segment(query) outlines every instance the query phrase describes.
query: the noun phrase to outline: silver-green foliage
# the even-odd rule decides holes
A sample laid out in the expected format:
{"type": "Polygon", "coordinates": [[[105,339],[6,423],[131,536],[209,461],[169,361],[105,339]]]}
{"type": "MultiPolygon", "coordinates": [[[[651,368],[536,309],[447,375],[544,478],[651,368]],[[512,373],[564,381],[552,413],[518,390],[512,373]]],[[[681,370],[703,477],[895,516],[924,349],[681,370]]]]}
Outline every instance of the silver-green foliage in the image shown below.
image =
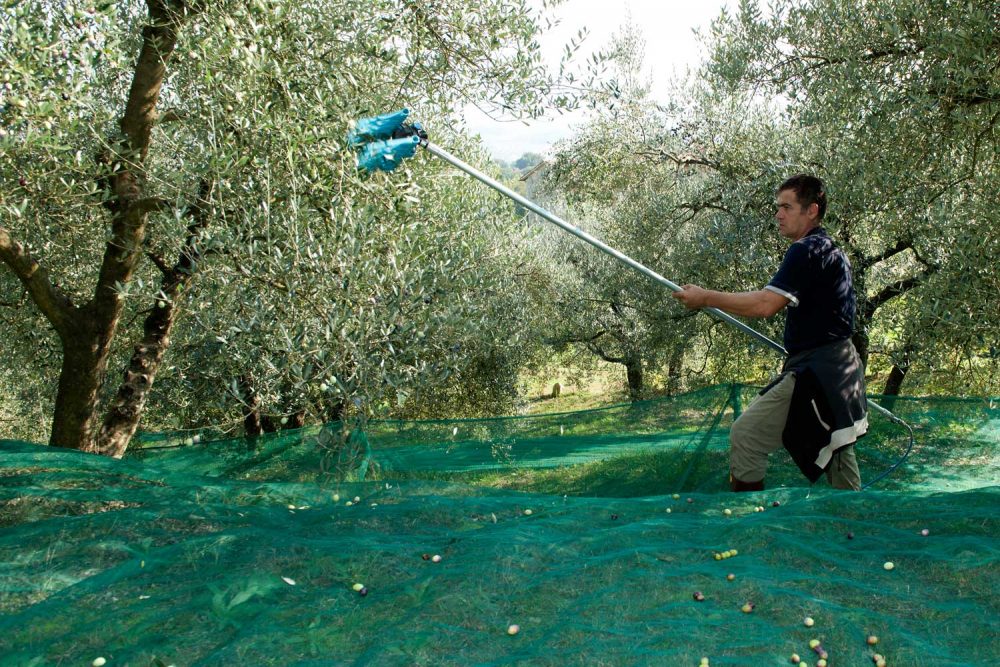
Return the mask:
{"type": "Polygon", "coordinates": [[[780,164],[779,155],[790,168],[818,171],[828,182],[832,197],[831,220],[852,257],[862,292],[859,312],[871,335],[875,366],[900,361],[900,354],[914,352],[924,367],[948,371],[933,380],[951,391],[996,391],[997,331],[995,259],[1000,243],[994,193],[1000,180],[1000,144],[997,123],[1000,112],[1000,6],[990,2],[939,3],[927,0],[881,0],[877,2],[816,0],[775,3],[767,15],[754,2],[742,2],[739,16],[718,21],[711,31],[713,54],[705,73],[715,93],[751,104],[753,100],[781,100],[789,138],[761,157],[762,164],[780,164]]]}
{"type": "MultiPolygon", "coordinates": [[[[910,363],[938,373],[924,376],[926,387],[952,392],[997,392],[999,333],[995,260],[1000,244],[994,193],[1000,180],[997,120],[1000,116],[1000,56],[997,33],[1000,11],[994,2],[940,3],[919,0],[839,1],[815,0],[776,2],[767,13],[754,2],[742,2],[736,15],[723,14],[706,33],[711,56],[701,72],[667,104],[630,113],[623,101],[564,151],[554,170],[567,195],[604,209],[602,233],[675,281],[734,291],[761,288],[778,265],[785,247],[772,224],[774,188],[786,177],[800,171],[815,172],[827,182],[831,205],[825,223],[852,259],[859,296],[857,343],[870,355],[872,371],[910,363]]],[[[702,381],[762,379],[778,360],[740,335],[698,318],[696,337],[687,339],[691,371],[709,371],[702,381]]],[[[780,337],[780,317],[754,325],[780,337]]]]}
{"type": "MultiPolygon", "coordinates": [[[[550,182],[566,199],[571,216],[612,246],[676,283],[698,282],[718,288],[740,290],[758,287],[779,244],[774,234],[738,197],[718,194],[711,174],[731,170],[734,166],[714,161],[691,145],[693,137],[677,110],[654,104],[638,76],[641,66],[633,33],[622,35],[616,61],[620,80],[606,87],[619,94],[601,99],[598,115],[577,138],[563,146],[550,172],[550,182]]],[[[746,352],[746,340],[732,346],[735,335],[710,319],[683,310],[671,298],[669,289],[584,246],[567,244],[563,254],[570,259],[567,269],[574,279],[561,281],[560,308],[561,341],[583,342],[598,356],[639,361],[655,388],[677,389],[685,384],[698,385],[725,375],[719,367],[742,370],[736,377],[751,378],[758,374],[746,370],[752,359],[746,352]],[[683,362],[686,367],[687,381],[677,377],[683,362]],[[694,344],[701,339],[710,342],[707,350],[694,344]]]]}
{"type": "MultiPolygon", "coordinates": [[[[304,412],[320,419],[346,410],[364,413],[405,405],[408,395],[461,369],[477,354],[502,356],[518,343],[519,318],[499,318],[494,303],[506,299],[511,314],[524,313],[516,271],[517,254],[503,251],[512,209],[463,177],[423,157],[387,176],[359,174],[344,139],[352,119],[407,105],[441,140],[472,152],[473,146],[448,130],[456,108],[472,99],[488,107],[535,114],[552,88],[537,55],[538,14],[518,0],[418,2],[233,0],[168,4],[186,14],[158,101],[143,185],[152,212],[143,250],[149,259],[129,282],[116,286],[126,301],[108,377],[123,366],[150,308],[176,308],[181,313],[144,424],[146,428],[239,421],[250,389],[265,412],[304,412]],[[198,250],[191,287],[172,302],[160,291],[160,268],[173,264],[186,247],[198,250]],[[191,232],[191,208],[204,194],[207,223],[191,232]]],[[[89,299],[107,238],[109,192],[101,175],[116,168],[97,159],[116,137],[148,14],[145,2],[73,2],[7,2],[0,23],[0,79],[0,228],[25,246],[75,302],[89,299]]],[[[11,395],[11,410],[36,414],[38,405],[51,405],[58,368],[58,345],[16,280],[6,270],[0,273],[5,368],[31,367],[31,404],[11,395]],[[34,359],[39,344],[50,351],[34,359]]],[[[117,388],[113,378],[104,384],[106,396],[117,388]]],[[[37,426],[16,433],[40,437],[37,426]]]]}

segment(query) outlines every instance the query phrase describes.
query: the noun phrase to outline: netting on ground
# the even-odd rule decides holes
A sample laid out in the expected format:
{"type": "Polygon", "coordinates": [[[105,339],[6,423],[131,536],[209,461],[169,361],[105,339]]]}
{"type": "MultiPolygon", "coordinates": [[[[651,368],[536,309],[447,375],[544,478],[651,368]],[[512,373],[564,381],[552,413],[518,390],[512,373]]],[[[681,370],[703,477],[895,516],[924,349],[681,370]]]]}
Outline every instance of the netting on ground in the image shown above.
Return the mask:
{"type": "MultiPolygon", "coordinates": [[[[706,655],[713,666],[787,664],[793,652],[813,667],[824,650],[831,665],[869,665],[877,652],[891,665],[991,665],[1000,654],[997,555],[1000,401],[897,398],[892,409],[916,428],[916,445],[905,464],[861,494],[830,490],[822,480],[811,489],[784,452],[773,457],[765,492],[736,495],[726,491],[727,437],[734,411],[753,397],[753,388],[722,386],[667,399],[582,412],[491,420],[374,422],[344,438],[339,423],[245,440],[205,441],[185,447],[186,433],[149,435],[122,461],[19,442],[0,441],[0,664],[86,664],[101,656],[111,665],[275,664],[414,665],[696,665],[706,655]]],[[[897,461],[909,442],[905,432],[872,413],[872,432],[857,447],[863,478],[871,479],[897,461]]]]}

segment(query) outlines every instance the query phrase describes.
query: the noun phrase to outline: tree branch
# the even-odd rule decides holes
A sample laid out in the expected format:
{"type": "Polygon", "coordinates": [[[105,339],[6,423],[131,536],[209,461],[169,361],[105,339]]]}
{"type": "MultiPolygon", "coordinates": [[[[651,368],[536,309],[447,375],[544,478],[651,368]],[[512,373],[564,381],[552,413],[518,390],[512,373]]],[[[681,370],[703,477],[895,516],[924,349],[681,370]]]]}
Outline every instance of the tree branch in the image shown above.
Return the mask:
{"type": "Polygon", "coordinates": [[[119,142],[118,155],[106,155],[105,161],[115,169],[109,180],[114,193],[114,200],[110,208],[114,215],[111,238],[107,244],[93,300],[93,313],[100,326],[114,328],[121,309],[121,299],[115,285],[127,283],[131,278],[141,254],[149,212],[160,206],[158,198],[140,199],[145,179],[142,166],[148,152],[152,128],[157,120],[156,105],[166,73],[166,68],[176,44],[180,27],[188,11],[182,0],[148,0],[150,22],[142,30],[143,39],[121,124],[123,139],[119,142]]]}
{"type": "Polygon", "coordinates": [[[171,271],[171,268],[162,257],[151,251],[147,251],[146,255],[157,267],[164,275],[168,275],[171,271]]]}
{"type": "Polygon", "coordinates": [[[188,116],[184,113],[176,110],[167,110],[158,116],[156,123],[160,125],[186,120],[188,116]]]}
{"type": "Polygon", "coordinates": [[[897,241],[895,245],[887,249],[877,256],[869,257],[861,257],[857,271],[865,271],[872,266],[906,250],[913,248],[911,239],[902,239],[897,241]]]}
{"type": "Polygon", "coordinates": [[[135,431],[156,375],[161,365],[178,312],[176,304],[178,298],[193,278],[195,265],[201,255],[196,242],[199,230],[208,224],[209,201],[213,188],[212,180],[202,180],[197,201],[188,211],[193,220],[189,226],[187,238],[177,261],[172,268],[160,257],[151,251],[146,254],[162,272],[161,289],[162,298],[149,310],[143,326],[143,338],[134,350],[120,386],[106,416],[98,438],[98,451],[120,457],[135,431]]]}
{"type": "Polygon", "coordinates": [[[683,210],[688,210],[695,214],[703,210],[714,210],[725,213],[735,218],[738,217],[737,213],[715,202],[684,202],[677,207],[683,210]]]}
{"type": "MultiPolygon", "coordinates": [[[[836,65],[840,65],[858,61],[872,63],[884,58],[914,56],[921,54],[925,50],[922,45],[905,48],[887,46],[875,49],[869,49],[858,57],[831,57],[818,54],[803,53],[799,55],[802,61],[814,61],[805,65],[803,71],[808,72],[836,65]]],[[[779,70],[795,61],[795,57],[790,57],[779,65],[779,70]]],[[[780,81],[776,77],[774,81],[780,81]]]]}
{"type": "Polygon", "coordinates": [[[695,157],[692,155],[683,155],[671,152],[664,149],[657,149],[653,150],[640,150],[636,152],[636,156],[640,157],[649,158],[657,162],[669,162],[679,167],[686,166],[702,166],[721,171],[721,167],[719,163],[702,158],[695,157]]]}
{"type": "Polygon", "coordinates": [[[886,286],[871,298],[865,300],[863,308],[862,321],[870,321],[875,311],[882,305],[893,298],[905,293],[923,282],[932,274],[937,270],[932,267],[919,274],[896,282],[886,286]]]}
{"type": "Polygon", "coordinates": [[[151,131],[157,120],[156,105],[166,73],[166,68],[176,44],[180,27],[187,14],[187,8],[182,0],[147,0],[151,22],[142,29],[143,41],[120,128],[126,136],[129,144],[139,162],[143,162],[148,152],[151,131]]]}
{"type": "Polygon", "coordinates": [[[67,331],[69,323],[74,314],[75,308],[71,300],[65,293],[52,283],[47,270],[38,263],[21,243],[14,241],[6,229],[0,226],[0,260],[7,264],[22,283],[39,309],[61,336],[67,331]]]}
{"type": "Polygon", "coordinates": [[[558,339],[550,339],[546,342],[575,343],[590,343],[607,334],[608,333],[603,330],[591,336],[576,336],[562,337],[558,339]]]}
{"type": "Polygon", "coordinates": [[[613,357],[606,353],[598,344],[591,342],[585,345],[595,354],[605,361],[612,363],[625,364],[626,361],[624,357],[613,357]]]}
{"type": "Polygon", "coordinates": [[[131,208],[142,214],[146,214],[166,209],[170,204],[164,199],[152,197],[135,201],[131,204],[131,208]]]}

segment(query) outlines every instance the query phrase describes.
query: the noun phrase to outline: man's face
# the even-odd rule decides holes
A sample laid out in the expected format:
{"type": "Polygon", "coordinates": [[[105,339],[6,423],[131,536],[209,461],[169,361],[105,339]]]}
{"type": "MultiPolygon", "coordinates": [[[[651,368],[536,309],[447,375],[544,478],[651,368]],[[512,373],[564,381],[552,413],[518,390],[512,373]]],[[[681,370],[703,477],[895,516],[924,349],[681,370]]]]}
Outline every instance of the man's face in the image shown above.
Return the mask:
{"type": "Polygon", "coordinates": [[[817,224],[818,214],[818,205],[814,203],[806,207],[800,206],[795,192],[789,188],[778,193],[776,204],[776,217],[780,235],[794,242],[802,238],[813,227],[817,224]]]}

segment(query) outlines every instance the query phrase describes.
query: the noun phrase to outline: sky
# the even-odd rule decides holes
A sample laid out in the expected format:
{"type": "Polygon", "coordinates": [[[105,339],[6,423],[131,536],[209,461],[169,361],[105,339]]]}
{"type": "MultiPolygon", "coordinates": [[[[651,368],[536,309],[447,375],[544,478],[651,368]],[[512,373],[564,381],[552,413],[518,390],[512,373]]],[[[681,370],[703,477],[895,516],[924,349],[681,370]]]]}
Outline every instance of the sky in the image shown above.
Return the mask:
{"type": "MultiPolygon", "coordinates": [[[[581,64],[593,52],[609,44],[612,37],[624,24],[631,22],[639,28],[645,40],[645,69],[650,78],[653,99],[665,101],[671,78],[682,75],[686,69],[695,67],[705,58],[704,48],[693,35],[696,28],[706,28],[725,6],[733,13],[737,0],[567,0],[551,14],[562,21],[559,25],[542,36],[539,40],[544,59],[555,73],[563,46],[583,27],[588,27],[589,36],[577,55],[581,64]]],[[[494,157],[511,162],[526,152],[546,153],[554,142],[571,135],[573,128],[582,125],[586,119],[582,112],[547,120],[531,121],[527,126],[520,121],[496,122],[471,105],[466,110],[465,116],[468,129],[474,134],[479,134],[494,157]]]]}

